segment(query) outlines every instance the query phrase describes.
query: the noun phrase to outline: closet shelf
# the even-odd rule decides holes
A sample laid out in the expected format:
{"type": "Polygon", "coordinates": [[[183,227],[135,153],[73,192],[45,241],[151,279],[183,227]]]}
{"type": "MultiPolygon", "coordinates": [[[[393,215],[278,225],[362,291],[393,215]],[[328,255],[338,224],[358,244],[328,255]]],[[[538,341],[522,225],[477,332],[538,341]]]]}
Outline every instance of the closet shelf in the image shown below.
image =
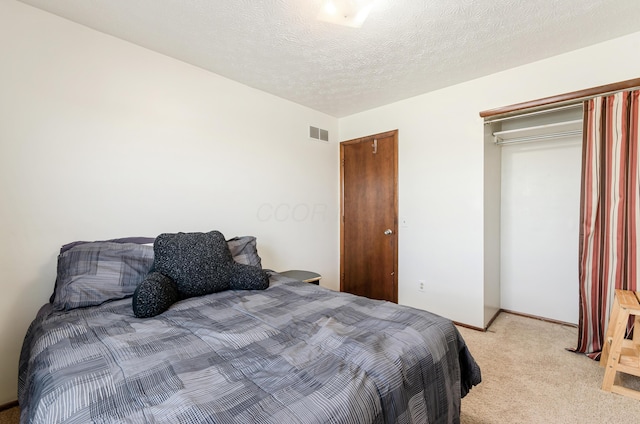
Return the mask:
{"type": "Polygon", "coordinates": [[[507,144],[558,138],[575,135],[580,135],[582,132],[582,119],[557,123],[535,126],[503,131],[498,131],[493,133],[494,139],[496,144],[507,144]]]}

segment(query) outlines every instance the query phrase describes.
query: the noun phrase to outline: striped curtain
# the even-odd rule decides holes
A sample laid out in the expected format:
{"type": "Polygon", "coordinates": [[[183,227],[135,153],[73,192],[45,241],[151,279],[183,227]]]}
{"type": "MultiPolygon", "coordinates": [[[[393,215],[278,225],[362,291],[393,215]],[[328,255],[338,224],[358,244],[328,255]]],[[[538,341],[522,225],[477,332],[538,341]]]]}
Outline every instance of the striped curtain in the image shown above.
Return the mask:
{"type": "Polygon", "coordinates": [[[638,166],[639,132],[640,117],[638,111],[640,91],[636,90],[598,97],[584,102],[584,124],[580,218],[579,271],[580,298],[579,339],[576,351],[584,353],[597,360],[602,349],[615,289],[637,290],[639,257],[637,246],[640,218],[640,206],[639,199],[640,175],[638,166]]]}

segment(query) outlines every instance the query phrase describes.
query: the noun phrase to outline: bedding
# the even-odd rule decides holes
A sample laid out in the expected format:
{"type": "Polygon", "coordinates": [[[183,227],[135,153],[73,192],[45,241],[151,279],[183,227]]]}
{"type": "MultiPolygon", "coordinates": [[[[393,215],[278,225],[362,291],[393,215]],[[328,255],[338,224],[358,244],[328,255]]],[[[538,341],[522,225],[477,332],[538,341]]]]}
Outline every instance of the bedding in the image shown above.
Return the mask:
{"type": "MultiPolygon", "coordinates": [[[[98,305],[107,301],[132,296],[137,288],[152,268],[154,258],[153,245],[156,238],[142,237],[127,237],[102,241],[75,241],[62,246],[58,255],[57,276],[53,292],[49,300],[57,310],[67,310],[79,307],[98,305]]],[[[261,259],[257,251],[256,237],[251,236],[241,236],[227,240],[228,247],[235,262],[261,269],[261,259]]]]}
{"type": "Polygon", "coordinates": [[[228,290],[181,300],[160,315],[143,319],[134,317],[131,296],[62,310],[49,303],[42,307],[27,331],[20,358],[18,392],[22,423],[265,423],[459,423],[461,398],[481,380],[480,370],[452,322],[429,312],[330,290],[269,272],[269,287],[264,290],[228,290]]]}

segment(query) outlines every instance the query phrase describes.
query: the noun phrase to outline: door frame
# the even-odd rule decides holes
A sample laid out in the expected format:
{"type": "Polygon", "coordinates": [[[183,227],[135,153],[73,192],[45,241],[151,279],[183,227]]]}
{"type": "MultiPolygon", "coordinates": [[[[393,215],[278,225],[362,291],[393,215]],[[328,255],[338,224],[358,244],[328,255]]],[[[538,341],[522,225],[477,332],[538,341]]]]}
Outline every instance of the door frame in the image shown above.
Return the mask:
{"type": "Polygon", "coordinates": [[[393,137],[393,155],[394,189],[393,202],[394,216],[393,229],[396,239],[394,257],[393,256],[394,266],[393,284],[394,286],[394,297],[393,302],[398,303],[398,253],[399,249],[398,218],[398,153],[398,129],[340,142],[340,291],[344,291],[344,279],[345,275],[344,268],[344,215],[344,145],[355,144],[379,138],[393,137]]]}

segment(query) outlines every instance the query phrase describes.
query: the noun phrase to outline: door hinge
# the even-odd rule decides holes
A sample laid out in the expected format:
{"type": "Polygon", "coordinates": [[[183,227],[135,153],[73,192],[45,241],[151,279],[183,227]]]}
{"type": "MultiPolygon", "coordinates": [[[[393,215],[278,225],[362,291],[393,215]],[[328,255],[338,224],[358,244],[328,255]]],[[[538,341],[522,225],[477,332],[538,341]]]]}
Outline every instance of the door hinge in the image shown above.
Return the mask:
{"type": "Polygon", "coordinates": [[[374,138],[372,146],[373,148],[373,154],[377,154],[378,142],[378,141],[379,140],[375,139],[374,138]]]}

